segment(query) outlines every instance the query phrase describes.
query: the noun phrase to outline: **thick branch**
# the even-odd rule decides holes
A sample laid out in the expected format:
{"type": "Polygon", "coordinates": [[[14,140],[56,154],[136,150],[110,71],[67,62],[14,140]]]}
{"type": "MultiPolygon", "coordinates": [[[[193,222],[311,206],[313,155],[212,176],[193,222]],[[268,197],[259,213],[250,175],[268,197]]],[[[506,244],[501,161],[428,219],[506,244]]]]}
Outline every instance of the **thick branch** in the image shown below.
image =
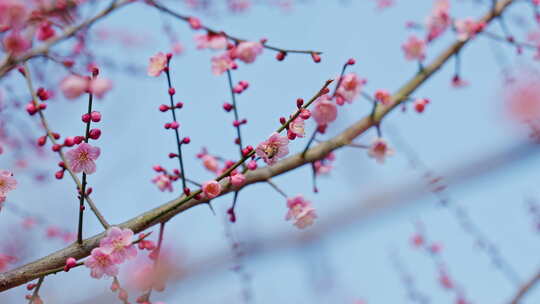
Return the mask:
{"type": "MultiPolygon", "coordinates": [[[[265,181],[270,178],[292,170],[304,165],[323,158],[332,151],[349,144],[354,139],[379,122],[394,108],[402,102],[432,75],[442,67],[445,62],[460,51],[470,40],[457,41],[448,48],[420,73],[415,76],[402,87],[392,98],[392,103],[388,106],[377,106],[374,117],[368,116],[357,122],[335,137],[308,150],[304,157],[300,153],[285,159],[270,167],[261,168],[247,173],[245,186],[255,183],[265,181]]],[[[67,257],[74,257],[78,259],[88,256],[91,250],[99,245],[99,241],[105,234],[101,233],[86,240],[80,245],[74,244],[38,260],[0,275],[0,292],[18,286],[36,278],[36,274],[63,265],[67,257]]],[[[187,200],[182,196],[123,223],[119,226],[131,229],[136,233],[144,230],[158,223],[165,221],[186,210],[203,203],[194,199],[187,200]]],[[[496,4],[495,9],[491,10],[480,20],[487,24],[497,17],[511,4],[517,0],[501,0],[496,4]]],[[[221,181],[224,190],[221,196],[236,190],[231,188],[227,178],[221,181]]]]}

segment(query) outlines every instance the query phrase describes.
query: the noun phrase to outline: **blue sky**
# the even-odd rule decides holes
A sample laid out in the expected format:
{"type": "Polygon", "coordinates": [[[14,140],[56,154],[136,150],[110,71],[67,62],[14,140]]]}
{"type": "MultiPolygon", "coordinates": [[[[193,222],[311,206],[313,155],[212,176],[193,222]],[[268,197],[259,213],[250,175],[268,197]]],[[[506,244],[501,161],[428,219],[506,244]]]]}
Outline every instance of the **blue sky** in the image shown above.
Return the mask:
{"type": "MultiPolygon", "coordinates": [[[[439,287],[433,262],[427,255],[410,247],[409,242],[416,220],[424,221],[429,238],[444,242],[443,258],[451,274],[464,287],[467,297],[475,303],[498,303],[510,298],[517,288],[506,280],[462,229],[448,210],[438,207],[434,197],[429,195],[415,201],[414,206],[342,228],[313,246],[268,253],[241,263],[249,274],[255,303],[352,303],[356,299],[364,299],[369,303],[406,303],[405,289],[391,263],[389,250],[397,249],[405,267],[413,273],[418,288],[435,303],[453,303],[454,297],[439,287]]],[[[394,91],[416,72],[417,64],[405,61],[400,48],[409,34],[404,25],[408,20],[423,21],[433,1],[417,0],[412,4],[401,1],[394,7],[383,12],[375,11],[372,1],[309,1],[286,13],[278,9],[258,6],[245,15],[199,15],[208,25],[247,39],[268,38],[270,43],[286,48],[313,49],[324,51],[322,63],[314,64],[308,56],[290,54],[284,62],[277,62],[268,50],[252,65],[243,65],[233,73],[233,79],[250,81],[250,88],[238,97],[240,115],[250,121],[243,129],[243,141],[254,145],[266,138],[277,126],[278,118],[294,110],[296,97],[311,97],[326,80],[337,76],[344,61],[353,56],[358,63],[350,69],[368,80],[367,92],[382,88],[394,91]]],[[[462,77],[472,84],[458,91],[449,87],[453,71],[451,62],[414,94],[433,100],[424,114],[392,112],[384,122],[392,125],[430,168],[444,170],[524,140],[527,132],[507,120],[501,96],[501,63],[493,55],[494,49],[503,53],[512,67],[534,66],[528,54],[518,58],[512,49],[479,36],[462,54],[462,77]]],[[[114,80],[114,90],[94,107],[103,114],[98,171],[89,177],[96,203],[110,222],[119,223],[178,195],[159,192],[150,181],[153,176],[152,165],[160,164],[171,169],[177,163],[166,156],[174,149],[173,135],[161,128],[171,118],[157,110],[158,105],[167,102],[165,79],[147,77],[144,70],[129,74],[102,67],[102,75],[114,80]]],[[[144,67],[152,54],[169,49],[160,20],[168,20],[187,49],[184,54],[173,58],[171,70],[178,98],[186,104],[180,113],[181,130],[193,140],[186,148],[186,170],[191,177],[203,181],[213,177],[202,169],[195,155],[203,145],[212,152],[228,158],[237,158],[231,114],[224,113],[220,105],[229,99],[226,77],[210,74],[210,51],[195,51],[192,40],[193,33],[184,24],[168,18],[140,4],[133,4],[112,15],[95,28],[125,30],[143,38],[146,44],[136,49],[95,41],[91,42],[97,54],[144,67]]],[[[540,247],[524,202],[526,195],[537,195],[539,157],[532,157],[495,174],[450,187],[452,203],[465,207],[474,221],[525,280],[540,266],[536,252],[540,247]]],[[[408,167],[406,158],[397,145],[395,155],[382,166],[369,158],[364,150],[346,149],[339,150],[332,177],[319,179],[320,193],[312,194],[310,169],[305,167],[274,179],[289,196],[302,193],[315,204],[321,221],[331,217],[334,211],[360,203],[371,194],[386,191],[395,185],[422,176],[408,167]]],[[[179,262],[189,265],[218,252],[232,253],[224,233],[224,214],[233,197],[227,196],[215,200],[216,217],[206,207],[198,207],[172,220],[167,226],[165,245],[179,252],[179,262]]],[[[281,233],[293,236],[304,234],[283,220],[286,208],[284,199],[266,184],[257,184],[241,192],[237,212],[239,220],[231,229],[239,241],[281,233]]],[[[23,176],[10,202],[44,215],[51,222],[75,228],[76,214],[72,181],[65,179],[40,185],[23,176]]],[[[225,265],[206,278],[172,284],[164,293],[154,293],[153,299],[173,303],[240,303],[241,284],[237,275],[225,265]]],[[[42,294],[46,302],[75,303],[107,288],[109,282],[90,279],[86,268],[46,279],[42,294]]],[[[67,134],[78,133],[82,126],[78,119],[86,106],[82,98],[74,102],[61,100],[51,101],[47,113],[55,128],[67,134]]],[[[328,137],[370,112],[367,101],[359,99],[353,104],[340,108],[338,121],[329,127],[328,137]]],[[[454,1],[453,14],[461,17],[482,15],[487,7],[467,1],[454,1]]],[[[34,245],[27,259],[37,258],[64,245],[28,235],[34,245]]],[[[428,61],[452,42],[450,34],[429,48],[428,61]]],[[[18,220],[6,210],[0,213],[0,227],[12,230],[18,220]]],[[[87,233],[100,232],[100,225],[87,213],[87,233]]],[[[511,16],[521,15],[530,16],[528,6],[518,4],[511,11],[511,16]]],[[[21,288],[1,294],[0,299],[20,299],[23,292],[21,288]]],[[[52,174],[56,169],[56,160],[38,165],[52,174]]],[[[376,134],[369,130],[357,140],[368,144],[376,134]]],[[[292,144],[292,151],[300,151],[306,143],[303,139],[292,144]]],[[[532,292],[525,303],[537,303],[540,294],[532,292]]],[[[188,12],[183,6],[170,1],[172,7],[188,12]]],[[[0,157],[0,167],[11,163],[0,157]]],[[[512,25],[518,38],[522,32],[512,25]]],[[[29,125],[31,118],[21,116],[29,125]]]]}

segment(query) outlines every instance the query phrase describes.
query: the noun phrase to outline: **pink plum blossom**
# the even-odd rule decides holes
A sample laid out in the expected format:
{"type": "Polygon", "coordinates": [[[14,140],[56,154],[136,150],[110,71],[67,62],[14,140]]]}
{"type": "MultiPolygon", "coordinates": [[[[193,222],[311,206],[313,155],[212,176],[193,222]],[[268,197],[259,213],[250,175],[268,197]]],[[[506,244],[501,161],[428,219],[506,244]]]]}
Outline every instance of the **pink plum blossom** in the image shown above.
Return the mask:
{"type": "Polygon", "coordinates": [[[246,63],[250,63],[254,62],[257,56],[261,54],[263,50],[263,45],[259,42],[242,42],[238,44],[234,50],[234,56],[240,60],[246,63]]]}
{"type": "Polygon", "coordinates": [[[313,163],[316,175],[324,175],[329,173],[333,168],[332,163],[333,163],[335,159],[335,155],[334,153],[330,153],[321,160],[318,160],[313,163]]]}
{"type": "Polygon", "coordinates": [[[228,70],[234,68],[236,65],[232,59],[229,52],[228,52],[223,53],[223,54],[212,57],[211,61],[212,65],[212,73],[215,75],[220,75],[227,71],[228,70]]]}
{"type": "Polygon", "coordinates": [[[221,34],[212,33],[208,32],[210,33],[197,35],[195,37],[196,45],[198,49],[202,49],[207,48],[215,50],[225,49],[227,46],[227,40],[225,36],[221,34]]]}
{"type": "Polygon", "coordinates": [[[368,150],[368,155],[373,158],[379,163],[384,163],[386,157],[390,156],[394,154],[394,150],[388,146],[387,142],[383,139],[378,137],[373,142],[368,150]]]}
{"type": "Polygon", "coordinates": [[[40,24],[37,30],[36,37],[37,39],[41,41],[45,41],[55,36],[55,31],[53,27],[52,26],[51,22],[45,21],[40,24]]]}
{"type": "Polygon", "coordinates": [[[0,254],[0,272],[3,272],[7,270],[8,265],[16,262],[18,260],[13,256],[2,254],[0,254]]]}
{"type": "Polygon", "coordinates": [[[338,105],[342,105],[346,102],[351,104],[358,95],[362,89],[367,80],[359,78],[355,73],[350,73],[343,76],[341,80],[340,84],[336,92],[336,102],[338,105]]]}
{"type": "Polygon", "coordinates": [[[219,165],[217,160],[215,157],[208,154],[203,155],[201,158],[203,162],[203,166],[208,170],[212,172],[217,173],[219,170],[219,165]]]}
{"type": "Polygon", "coordinates": [[[288,127],[288,134],[294,134],[293,136],[301,138],[305,136],[305,128],[304,130],[305,125],[304,121],[305,120],[300,117],[298,117],[291,121],[288,127]]]}
{"type": "Polygon", "coordinates": [[[98,279],[102,278],[104,274],[108,276],[116,276],[118,273],[118,269],[117,265],[113,261],[111,255],[102,248],[100,247],[92,249],[90,257],[85,260],[84,265],[91,269],[91,277],[98,279]]]}
{"type": "Polygon", "coordinates": [[[460,19],[455,21],[454,24],[457,32],[457,36],[458,40],[463,41],[473,37],[479,32],[482,31],[485,26],[486,25],[482,22],[477,22],[471,18],[468,18],[464,19],[460,19]]]}
{"type": "Polygon", "coordinates": [[[24,23],[29,15],[29,11],[27,9],[28,5],[26,4],[24,0],[2,0],[0,3],[0,32],[7,31],[5,30],[21,27],[24,23]]]}
{"type": "Polygon", "coordinates": [[[14,178],[12,173],[6,170],[0,170],[0,196],[5,198],[8,192],[13,190],[16,189],[17,183],[16,179],[14,178]]]}
{"type": "Polygon", "coordinates": [[[257,146],[256,151],[256,155],[262,158],[267,165],[272,165],[276,163],[279,159],[285,157],[289,152],[288,145],[289,141],[286,136],[282,136],[277,133],[273,133],[267,140],[262,142],[257,146]]]}
{"type": "Polygon", "coordinates": [[[60,84],[60,88],[66,98],[70,99],[74,99],[80,96],[87,91],[89,82],[88,78],[77,75],[71,74],[62,80],[60,84]]]}
{"type": "Polygon", "coordinates": [[[149,67],[148,65],[147,73],[149,76],[153,76],[156,77],[160,75],[163,70],[167,67],[167,63],[168,61],[167,56],[162,52],[160,52],[150,58],[149,67]]]}
{"type": "Polygon", "coordinates": [[[158,187],[160,191],[167,191],[171,192],[173,191],[172,182],[170,178],[167,174],[160,174],[151,180],[157,187],[158,187]]]}
{"type": "Polygon", "coordinates": [[[416,60],[421,61],[425,59],[426,43],[424,40],[419,38],[415,36],[410,36],[408,39],[402,46],[403,52],[404,50],[405,58],[408,60],[416,60]]]}
{"type": "Polygon", "coordinates": [[[14,31],[5,36],[3,40],[3,46],[5,51],[13,55],[19,55],[23,53],[31,47],[31,40],[25,37],[18,31],[14,31]]]}
{"type": "Polygon", "coordinates": [[[118,227],[112,227],[107,230],[107,234],[105,238],[101,239],[100,243],[100,247],[103,251],[109,254],[111,259],[114,263],[119,264],[123,262],[128,259],[136,258],[137,252],[136,247],[132,244],[133,232],[131,229],[122,229],[118,227]]]}
{"type": "Polygon", "coordinates": [[[330,101],[328,95],[324,95],[319,97],[317,101],[315,102],[314,109],[312,114],[314,119],[317,123],[317,124],[322,126],[327,125],[332,122],[336,120],[337,116],[337,107],[334,103],[330,101]]]}
{"type": "Polygon", "coordinates": [[[66,157],[68,161],[70,167],[73,172],[78,173],[82,171],[87,174],[93,174],[96,170],[96,166],[94,161],[99,157],[100,153],[100,148],[92,146],[90,144],[83,142],[76,147],[70,150],[66,153],[66,157]]]}
{"type": "Polygon", "coordinates": [[[91,79],[89,83],[88,91],[95,96],[100,99],[104,97],[105,93],[109,91],[112,87],[112,82],[109,80],[104,78],[98,77],[100,78],[91,79]]]}
{"type": "Polygon", "coordinates": [[[205,182],[202,187],[202,190],[206,197],[210,199],[217,197],[221,192],[221,184],[218,182],[214,180],[210,180],[210,181],[205,182]]]}
{"type": "Polygon", "coordinates": [[[435,4],[431,14],[428,18],[427,22],[427,28],[428,32],[427,39],[428,42],[432,41],[442,35],[450,25],[451,21],[449,10],[450,10],[450,5],[449,0],[436,0],[435,4]]]}
{"type": "Polygon", "coordinates": [[[305,200],[301,194],[297,196],[292,198],[287,199],[287,203],[288,211],[285,217],[286,221],[293,219],[295,220],[295,224],[299,229],[303,229],[313,224],[315,218],[317,218],[316,212],[309,201],[305,200]]]}

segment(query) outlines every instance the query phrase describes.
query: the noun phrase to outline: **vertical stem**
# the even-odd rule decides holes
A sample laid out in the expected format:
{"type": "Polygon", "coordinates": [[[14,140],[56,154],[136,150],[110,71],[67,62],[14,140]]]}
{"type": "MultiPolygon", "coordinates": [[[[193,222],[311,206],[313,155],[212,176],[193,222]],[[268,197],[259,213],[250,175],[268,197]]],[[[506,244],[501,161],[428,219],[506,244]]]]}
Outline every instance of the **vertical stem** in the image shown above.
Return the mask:
{"type": "Polygon", "coordinates": [[[302,153],[302,158],[304,158],[306,153],[315,139],[318,131],[319,130],[315,129],[310,138],[307,144],[302,153]]]}
{"type": "MultiPolygon", "coordinates": [[[[236,98],[236,94],[234,93],[232,77],[231,73],[229,69],[227,69],[227,75],[229,87],[230,89],[233,106],[233,108],[234,118],[236,122],[239,122],[239,117],[237,107],[236,98]]],[[[238,125],[234,128],[236,128],[239,150],[240,158],[244,157],[243,156],[243,151],[242,153],[243,147],[240,126],[241,125],[238,125]]]]}
{"type": "Polygon", "coordinates": [[[45,277],[43,276],[41,277],[40,277],[32,295],[30,299],[29,304],[33,304],[35,300],[39,297],[39,292],[45,277]]]}
{"type": "MultiPolygon", "coordinates": [[[[186,181],[184,168],[180,137],[179,133],[178,128],[174,129],[176,140],[176,144],[177,146],[179,163],[181,174],[182,181],[182,185],[183,189],[186,189],[186,181]]],[[[173,120],[174,122],[178,122],[177,119],[175,111],[176,109],[174,103],[173,95],[169,93],[170,100],[170,104],[173,120]]],[[[168,67],[165,71],[167,77],[167,81],[169,90],[173,88],[172,87],[170,73],[168,67]]]]}
{"type": "MultiPolygon", "coordinates": [[[[82,181],[81,190],[79,194],[80,201],[79,202],[79,211],[78,226],[77,243],[82,244],[83,223],[84,203],[86,195],[87,177],[86,173],[83,172],[82,177],[82,181]]],[[[91,118],[86,124],[84,143],[88,143],[89,139],[90,128],[91,122],[91,118]]],[[[91,116],[93,101],[93,94],[89,92],[88,107],[87,114],[91,116]]]]}

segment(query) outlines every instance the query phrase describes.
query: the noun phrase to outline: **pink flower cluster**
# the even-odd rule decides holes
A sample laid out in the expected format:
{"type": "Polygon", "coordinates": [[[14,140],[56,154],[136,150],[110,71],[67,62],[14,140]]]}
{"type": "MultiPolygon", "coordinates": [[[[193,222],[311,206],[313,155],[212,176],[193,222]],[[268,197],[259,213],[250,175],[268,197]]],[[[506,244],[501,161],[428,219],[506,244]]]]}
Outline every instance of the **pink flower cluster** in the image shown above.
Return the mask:
{"type": "Polygon", "coordinates": [[[235,46],[229,45],[227,50],[223,53],[215,56],[211,58],[212,66],[212,73],[216,75],[220,75],[230,69],[234,69],[238,66],[235,61],[237,59],[246,63],[253,63],[257,57],[257,56],[261,54],[263,50],[263,46],[261,42],[244,41],[235,46]]]}
{"type": "Polygon", "coordinates": [[[85,260],[84,265],[91,269],[91,276],[98,279],[103,277],[103,275],[112,276],[116,276],[118,273],[118,265],[127,260],[134,258],[137,254],[137,250],[133,243],[133,232],[129,229],[122,229],[118,227],[113,227],[108,229],[106,237],[100,241],[100,246],[92,250],[90,257],[85,260]]]}
{"type": "Polygon", "coordinates": [[[317,218],[316,211],[312,206],[310,202],[304,199],[302,195],[297,196],[292,198],[287,199],[287,203],[288,211],[285,217],[286,220],[295,220],[294,225],[300,229],[303,229],[313,224],[314,220],[317,218]]]}
{"type": "Polygon", "coordinates": [[[70,99],[74,99],[80,96],[85,93],[90,93],[99,98],[103,98],[106,93],[112,88],[112,82],[107,79],[99,77],[93,78],[72,74],[63,79],[60,84],[60,88],[66,98],[70,99]]]}
{"type": "Polygon", "coordinates": [[[12,173],[6,170],[0,170],[0,208],[1,210],[2,206],[6,199],[8,192],[13,190],[16,189],[17,183],[16,179],[14,178],[12,173]]]}

